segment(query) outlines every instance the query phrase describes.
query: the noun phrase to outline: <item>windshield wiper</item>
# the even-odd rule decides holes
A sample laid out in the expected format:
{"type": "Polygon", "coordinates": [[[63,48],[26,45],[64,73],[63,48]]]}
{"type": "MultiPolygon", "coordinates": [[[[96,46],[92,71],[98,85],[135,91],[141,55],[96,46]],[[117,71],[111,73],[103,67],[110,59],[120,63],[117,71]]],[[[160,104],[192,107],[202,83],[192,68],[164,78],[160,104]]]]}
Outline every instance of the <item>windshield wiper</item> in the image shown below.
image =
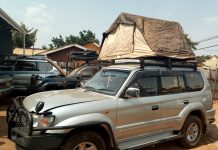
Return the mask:
{"type": "Polygon", "coordinates": [[[97,90],[104,91],[115,92],[113,91],[108,89],[102,88],[100,89],[95,89],[97,90]]]}
{"type": "Polygon", "coordinates": [[[85,90],[95,91],[97,90],[93,87],[89,86],[83,86],[83,88],[87,89],[85,90]]]}

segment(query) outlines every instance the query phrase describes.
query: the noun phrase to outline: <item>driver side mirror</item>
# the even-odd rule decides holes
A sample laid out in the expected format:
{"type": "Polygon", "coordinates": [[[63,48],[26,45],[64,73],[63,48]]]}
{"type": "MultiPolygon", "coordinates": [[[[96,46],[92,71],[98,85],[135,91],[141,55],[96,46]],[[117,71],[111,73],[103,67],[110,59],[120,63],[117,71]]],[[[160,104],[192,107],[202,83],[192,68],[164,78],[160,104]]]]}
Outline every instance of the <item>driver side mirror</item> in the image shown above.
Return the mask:
{"type": "Polygon", "coordinates": [[[140,92],[139,88],[136,88],[130,87],[126,90],[125,94],[126,95],[123,97],[128,98],[140,97],[140,92]]]}

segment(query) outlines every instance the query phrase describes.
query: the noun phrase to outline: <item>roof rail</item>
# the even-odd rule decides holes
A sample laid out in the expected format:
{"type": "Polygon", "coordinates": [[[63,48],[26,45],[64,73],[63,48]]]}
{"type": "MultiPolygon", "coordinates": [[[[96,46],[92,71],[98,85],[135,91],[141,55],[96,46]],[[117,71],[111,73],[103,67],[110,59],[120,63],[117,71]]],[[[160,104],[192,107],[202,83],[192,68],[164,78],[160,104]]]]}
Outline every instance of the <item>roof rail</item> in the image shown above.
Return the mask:
{"type": "Polygon", "coordinates": [[[179,59],[167,57],[160,56],[156,57],[158,56],[154,57],[145,57],[130,59],[125,59],[115,60],[113,64],[140,64],[140,69],[142,69],[143,70],[145,66],[155,66],[166,67],[171,70],[173,68],[171,67],[186,68],[191,68],[195,70],[197,70],[197,61],[194,59],[179,59]]]}
{"type": "Polygon", "coordinates": [[[94,51],[85,51],[81,52],[71,52],[69,56],[69,57],[71,61],[74,60],[79,60],[88,61],[97,60],[98,56],[98,54],[94,51]]]}

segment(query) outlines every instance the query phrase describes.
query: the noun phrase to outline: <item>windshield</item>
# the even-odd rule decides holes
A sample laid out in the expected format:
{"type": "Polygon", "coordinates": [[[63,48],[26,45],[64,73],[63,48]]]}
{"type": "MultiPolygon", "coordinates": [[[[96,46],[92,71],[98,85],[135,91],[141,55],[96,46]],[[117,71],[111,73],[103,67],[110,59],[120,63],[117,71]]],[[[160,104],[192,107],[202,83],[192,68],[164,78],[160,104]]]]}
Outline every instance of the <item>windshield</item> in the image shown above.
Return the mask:
{"type": "Polygon", "coordinates": [[[109,69],[102,69],[102,70],[98,72],[95,76],[86,83],[83,87],[84,88],[88,90],[100,93],[103,93],[109,95],[116,95],[116,94],[125,81],[128,76],[130,72],[128,71],[113,70],[109,69]]]}
{"type": "Polygon", "coordinates": [[[76,75],[76,74],[81,68],[80,67],[75,69],[68,75],[68,77],[72,77],[76,75]]]}

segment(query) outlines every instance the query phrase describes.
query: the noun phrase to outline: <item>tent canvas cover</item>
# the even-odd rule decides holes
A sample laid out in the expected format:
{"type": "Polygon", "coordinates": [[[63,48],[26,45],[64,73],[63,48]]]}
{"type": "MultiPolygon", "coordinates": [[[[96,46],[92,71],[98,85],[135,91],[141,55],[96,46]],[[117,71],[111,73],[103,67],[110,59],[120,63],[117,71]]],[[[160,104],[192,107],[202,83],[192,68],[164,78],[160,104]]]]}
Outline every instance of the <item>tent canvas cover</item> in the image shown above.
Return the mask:
{"type": "Polygon", "coordinates": [[[188,44],[184,34],[182,28],[179,23],[175,22],[156,19],[124,13],[121,13],[118,17],[110,27],[104,34],[103,32],[102,46],[99,57],[99,60],[107,60],[128,58],[132,58],[151,57],[161,56],[179,59],[194,59],[195,55],[188,44]]]}

